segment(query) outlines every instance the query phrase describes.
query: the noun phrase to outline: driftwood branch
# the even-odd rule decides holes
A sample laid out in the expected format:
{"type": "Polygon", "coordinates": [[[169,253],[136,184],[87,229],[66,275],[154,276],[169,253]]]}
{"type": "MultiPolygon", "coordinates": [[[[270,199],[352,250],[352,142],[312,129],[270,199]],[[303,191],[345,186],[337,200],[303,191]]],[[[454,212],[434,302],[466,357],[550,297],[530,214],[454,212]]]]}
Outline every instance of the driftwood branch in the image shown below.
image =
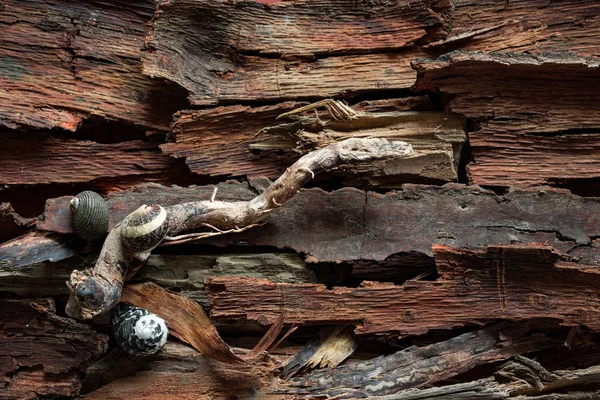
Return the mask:
{"type": "MultiPolygon", "coordinates": [[[[409,156],[412,152],[412,147],[404,142],[390,142],[384,139],[348,139],[305,155],[289,168],[261,194],[247,202],[200,201],[178,204],[167,207],[169,229],[168,236],[175,237],[184,233],[205,229],[207,224],[219,230],[238,229],[259,223],[272,211],[280,207],[295,195],[300,188],[318,173],[341,165],[387,158],[409,156]]],[[[74,270],[67,284],[70,290],[70,296],[66,309],[67,314],[75,318],[88,319],[111,309],[120,299],[125,274],[133,261],[144,263],[150,253],[133,253],[122,244],[120,229],[112,229],[107,238],[96,264],[92,269],[84,271],[74,270]]]]}

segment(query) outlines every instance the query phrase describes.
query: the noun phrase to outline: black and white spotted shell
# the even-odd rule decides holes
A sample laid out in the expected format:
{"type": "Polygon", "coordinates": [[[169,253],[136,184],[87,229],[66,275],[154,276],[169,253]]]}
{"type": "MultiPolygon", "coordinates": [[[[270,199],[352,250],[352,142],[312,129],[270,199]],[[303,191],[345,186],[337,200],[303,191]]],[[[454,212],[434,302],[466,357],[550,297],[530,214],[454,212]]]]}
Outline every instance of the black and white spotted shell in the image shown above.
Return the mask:
{"type": "Polygon", "coordinates": [[[130,354],[136,356],[147,355],[151,355],[157,352],[165,345],[168,335],[168,329],[164,320],[158,316],[145,309],[126,305],[119,304],[113,309],[111,320],[113,336],[118,345],[130,354]]]}
{"type": "Polygon", "coordinates": [[[168,230],[167,212],[161,205],[143,205],[128,215],[123,221],[121,225],[121,237],[124,244],[131,249],[137,252],[141,252],[151,250],[159,244],[167,234],[168,230]]]}
{"type": "Polygon", "coordinates": [[[86,241],[93,242],[104,238],[107,234],[109,221],[108,211],[108,207],[104,199],[98,194],[92,191],[84,191],[73,197],[70,202],[70,207],[72,214],[72,227],[75,234],[86,241]]]}

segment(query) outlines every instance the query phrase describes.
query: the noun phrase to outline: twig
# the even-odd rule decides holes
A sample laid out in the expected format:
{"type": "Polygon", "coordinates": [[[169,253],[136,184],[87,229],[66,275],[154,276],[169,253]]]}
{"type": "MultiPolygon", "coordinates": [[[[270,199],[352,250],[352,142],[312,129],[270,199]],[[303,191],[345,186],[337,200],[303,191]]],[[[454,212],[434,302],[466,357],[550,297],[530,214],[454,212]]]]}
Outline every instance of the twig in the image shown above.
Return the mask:
{"type": "MultiPolygon", "coordinates": [[[[282,206],[296,194],[300,188],[318,173],[342,165],[395,157],[407,157],[413,154],[412,146],[404,142],[390,142],[385,139],[352,138],[306,154],[290,167],[262,193],[250,201],[238,202],[226,202],[213,200],[184,203],[166,207],[168,228],[166,246],[224,234],[238,232],[259,225],[270,212],[282,206]],[[207,226],[215,232],[197,232],[207,226]]],[[[80,319],[89,319],[108,311],[119,301],[126,272],[134,259],[145,260],[151,253],[136,254],[124,246],[121,239],[120,223],[111,230],[104,243],[102,250],[94,267],[85,271],[74,270],[67,284],[70,291],[70,297],[65,310],[69,316],[80,319]]],[[[345,106],[327,104],[342,114],[345,106]]]]}
{"type": "Polygon", "coordinates": [[[177,236],[173,237],[166,237],[163,243],[160,244],[160,246],[168,246],[190,242],[206,238],[211,237],[232,233],[238,233],[264,224],[253,224],[242,228],[226,230],[224,231],[213,227],[217,232],[203,232],[187,234],[177,236]]]}

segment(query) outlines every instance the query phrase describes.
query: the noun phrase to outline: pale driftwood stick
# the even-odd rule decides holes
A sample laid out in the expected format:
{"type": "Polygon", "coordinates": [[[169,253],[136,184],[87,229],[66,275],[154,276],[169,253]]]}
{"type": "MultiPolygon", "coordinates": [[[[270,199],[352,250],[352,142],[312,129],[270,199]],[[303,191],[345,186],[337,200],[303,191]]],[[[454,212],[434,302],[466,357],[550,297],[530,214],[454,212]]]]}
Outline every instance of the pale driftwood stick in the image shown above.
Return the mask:
{"type": "MultiPolygon", "coordinates": [[[[272,211],[282,206],[297,193],[297,191],[317,173],[342,165],[395,157],[406,157],[413,154],[412,146],[404,142],[390,142],[384,139],[370,139],[352,138],[306,154],[290,167],[261,194],[249,201],[241,202],[226,202],[210,200],[178,204],[166,208],[169,227],[168,236],[175,237],[188,232],[199,231],[209,225],[221,231],[236,230],[259,223],[272,211]]],[[[65,310],[69,316],[80,319],[90,319],[111,309],[120,299],[125,275],[132,261],[143,262],[148,258],[149,252],[135,254],[124,246],[121,240],[120,223],[112,229],[106,239],[98,260],[93,268],[85,271],[74,270],[67,284],[70,291],[70,297],[65,310]]]]}

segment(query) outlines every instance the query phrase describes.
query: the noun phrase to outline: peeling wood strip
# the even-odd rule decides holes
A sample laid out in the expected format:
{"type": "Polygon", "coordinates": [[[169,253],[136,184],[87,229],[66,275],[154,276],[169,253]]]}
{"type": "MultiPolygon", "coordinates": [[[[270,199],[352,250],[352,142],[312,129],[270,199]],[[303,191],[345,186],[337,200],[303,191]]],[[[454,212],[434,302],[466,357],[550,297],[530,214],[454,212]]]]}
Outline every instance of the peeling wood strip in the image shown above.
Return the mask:
{"type": "Polygon", "coordinates": [[[372,334],[393,333],[403,336],[423,334],[433,329],[447,329],[489,322],[499,319],[522,321],[533,318],[553,318],[568,326],[586,325],[591,330],[600,331],[600,314],[597,309],[596,288],[600,283],[600,273],[598,269],[561,262],[559,252],[544,245],[497,245],[488,247],[487,251],[458,250],[443,246],[434,246],[434,254],[440,277],[435,281],[409,281],[401,285],[365,281],[359,288],[341,288],[326,289],[323,285],[274,284],[266,280],[228,277],[207,279],[207,290],[211,299],[211,315],[216,318],[238,318],[264,322],[274,321],[282,311],[286,313],[286,322],[297,324],[326,324],[335,321],[339,324],[356,324],[356,334],[372,334]],[[498,294],[498,265],[503,265],[503,283],[498,294]]]}

